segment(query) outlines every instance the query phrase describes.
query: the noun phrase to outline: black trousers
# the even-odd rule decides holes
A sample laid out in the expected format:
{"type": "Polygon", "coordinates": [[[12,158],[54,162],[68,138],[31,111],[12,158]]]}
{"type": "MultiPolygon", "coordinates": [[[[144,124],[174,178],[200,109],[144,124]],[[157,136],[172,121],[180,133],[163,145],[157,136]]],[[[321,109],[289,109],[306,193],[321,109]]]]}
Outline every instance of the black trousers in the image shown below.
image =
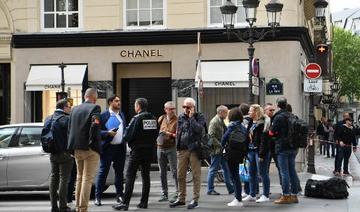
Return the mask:
{"type": "Polygon", "coordinates": [[[136,149],[131,151],[130,154],[127,171],[126,172],[126,179],[124,199],[124,204],[129,205],[133,191],[137,171],[141,166],[142,186],[142,194],[140,202],[146,205],[147,205],[149,196],[150,188],[150,170],[153,153],[154,149],[152,148],[149,148],[145,149],[136,149]]]}

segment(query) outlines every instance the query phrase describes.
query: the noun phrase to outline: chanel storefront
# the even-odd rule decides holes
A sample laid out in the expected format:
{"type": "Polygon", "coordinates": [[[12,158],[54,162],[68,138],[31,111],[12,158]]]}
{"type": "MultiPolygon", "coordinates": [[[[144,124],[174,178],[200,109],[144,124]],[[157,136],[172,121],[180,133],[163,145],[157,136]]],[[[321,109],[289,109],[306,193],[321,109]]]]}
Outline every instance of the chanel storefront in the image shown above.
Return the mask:
{"type": "MultiPolygon", "coordinates": [[[[65,73],[66,91],[70,91],[70,96],[75,99],[75,104],[81,103],[84,90],[88,87],[96,87],[99,92],[99,103],[104,111],[106,107],[106,98],[114,92],[122,97],[122,109],[129,119],[133,114],[133,103],[136,97],[144,97],[149,99],[150,105],[149,110],[159,116],[163,111],[163,103],[173,99],[177,104],[179,113],[183,99],[187,97],[197,98],[197,91],[195,77],[198,56],[196,38],[197,32],[201,31],[202,64],[204,87],[204,94],[201,100],[199,110],[205,113],[208,120],[215,114],[216,107],[220,104],[237,105],[248,100],[248,67],[247,44],[228,39],[223,34],[223,30],[217,29],[200,30],[127,32],[75,33],[66,33],[55,36],[48,34],[14,34],[13,39],[13,57],[16,62],[12,65],[11,86],[11,123],[41,121],[54,110],[55,93],[60,90],[60,69],[58,65],[62,62],[66,64],[65,73]]],[[[287,96],[295,111],[300,116],[307,114],[306,104],[307,98],[302,91],[302,77],[301,68],[307,63],[307,59],[312,55],[312,47],[310,38],[304,28],[281,28],[276,40],[268,38],[261,42],[255,44],[256,51],[254,56],[260,60],[260,95],[258,99],[260,103],[274,102],[279,95],[274,94],[266,95],[265,86],[271,79],[275,78],[283,84],[283,95],[287,96]]]]}

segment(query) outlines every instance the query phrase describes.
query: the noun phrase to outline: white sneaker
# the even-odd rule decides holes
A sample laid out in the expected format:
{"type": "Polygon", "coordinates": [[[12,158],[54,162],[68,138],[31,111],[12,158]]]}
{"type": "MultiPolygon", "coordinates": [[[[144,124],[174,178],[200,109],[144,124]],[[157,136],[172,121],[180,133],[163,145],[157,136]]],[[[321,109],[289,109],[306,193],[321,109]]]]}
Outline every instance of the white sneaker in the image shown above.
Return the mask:
{"type": "Polygon", "coordinates": [[[252,202],[256,201],[256,197],[251,197],[253,196],[249,195],[247,196],[243,199],[241,200],[245,202],[246,201],[252,201],[252,202]]]}
{"type": "Polygon", "coordinates": [[[234,200],[231,202],[227,204],[227,206],[232,207],[242,207],[243,205],[244,204],[240,201],[238,201],[235,197],[234,200]]]}
{"type": "Polygon", "coordinates": [[[257,198],[256,203],[259,203],[268,202],[271,200],[269,198],[264,195],[262,195],[258,200],[257,198]]]}
{"type": "Polygon", "coordinates": [[[245,193],[242,193],[242,199],[243,199],[249,195],[245,193]]]}

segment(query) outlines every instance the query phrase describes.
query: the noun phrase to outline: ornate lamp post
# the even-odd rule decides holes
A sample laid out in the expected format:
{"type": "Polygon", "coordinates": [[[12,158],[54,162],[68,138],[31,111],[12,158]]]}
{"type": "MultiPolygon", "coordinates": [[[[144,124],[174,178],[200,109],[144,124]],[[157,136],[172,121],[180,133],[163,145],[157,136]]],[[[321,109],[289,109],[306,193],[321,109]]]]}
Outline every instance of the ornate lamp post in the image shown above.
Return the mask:
{"type": "Polygon", "coordinates": [[[220,7],[221,12],[223,16],[223,24],[226,29],[228,38],[229,39],[231,35],[234,35],[241,41],[249,44],[248,50],[249,62],[249,104],[253,104],[255,102],[254,99],[252,79],[253,76],[252,71],[252,62],[254,55],[255,49],[253,46],[254,43],[263,40],[265,36],[271,33],[275,36],[276,29],[280,24],[281,10],[282,12],[283,5],[276,0],[272,0],[265,6],[268,16],[268,24],[269,28],[264,28],[260,30],[253,26],[256,21],[256,17],[257,9],[259,5],[259,0],[243,0],[242,3],[245,10],[246,20],[249,25],[245,32],[242,32],[238,29],[234,29],[234,23],[236,12],[238,7],[233,4],[231,0],[227,0],[224,5],[220,7]]]}

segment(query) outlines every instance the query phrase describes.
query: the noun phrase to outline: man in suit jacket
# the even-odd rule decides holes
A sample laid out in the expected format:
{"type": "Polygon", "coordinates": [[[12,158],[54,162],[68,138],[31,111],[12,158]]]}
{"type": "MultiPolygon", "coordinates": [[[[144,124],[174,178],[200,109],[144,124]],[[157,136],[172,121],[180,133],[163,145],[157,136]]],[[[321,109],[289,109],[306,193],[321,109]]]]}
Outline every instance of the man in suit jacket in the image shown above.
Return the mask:
{"type": "Polygon", "coordinates": [[[69,150],[75,151],[74,153],[77,169],[77,177],[75,194],[76,206],[76,211],[81,212],[87,212],[88,208],[88,204],[92,183],[98,167],[100,156],[100,117],[101,107],[95,104],[97,99],[97,91],[93,88],[88,88],[85,93],[85,102],[73,108],[73,109],[70,115],[68,132],[69,134],[69,150]]]}
{"type": "Polygon", "coordinates": [[[101,201],[101,197],[104,190],[106,179],[112,162],[115,175],[116,200],[118,203],[122,202],[123,196],[123,173],[125,164],[126,154],[126,145],[123,141],[123,137],[125,130],[126,125],[125,118],[123,114],[120,110],[120,97],[117,95],[112,95],[106,100],[109,105],[109,109],[102,113],[100,117],[101,129],[101,139],[102,137],[101,145],[100,166],[98,172],[96,181],[95,200],[95,205],[100,206],[102,205],[101,201]]]}

